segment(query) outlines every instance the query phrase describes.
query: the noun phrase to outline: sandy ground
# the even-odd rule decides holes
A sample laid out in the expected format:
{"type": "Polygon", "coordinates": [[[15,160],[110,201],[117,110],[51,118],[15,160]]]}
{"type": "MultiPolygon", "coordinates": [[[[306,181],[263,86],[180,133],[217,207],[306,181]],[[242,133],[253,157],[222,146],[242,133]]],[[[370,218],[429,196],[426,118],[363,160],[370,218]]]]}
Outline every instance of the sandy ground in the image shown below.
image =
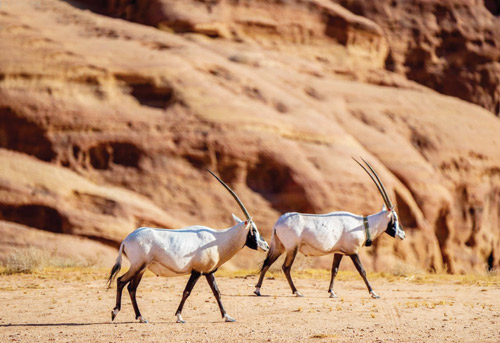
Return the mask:
{"type": "Polygon", "coordinates": [[[291,342],[295,341],[322,342],[500,342],[500,286],[498,282],[465,284],[453,279],[435,282],[392,278],[373,277],[372,284],[382,298],[376,300],[370,298],[361,280],[353,276],[340,278],[336,285],[337,299],[328,298],[326,279],[296,278],[296,284],[306,297],[298,298],[292,296],[285,279],[281,277],[265,280],[261,298],[252,295],[256,277],[217,277],[218,284],[223,294],[223,302],[229,314],[238,320],[234,323],[226,323],[221,320],[217,306],[205,278],[200,279],[186,305],[183,314],[186,324],[176,324],[174,313],[178,305],[187,277],[166,279],[150,276],[143,279],[138,291],[138,302],[144,316],[149,320],[149,325],[135,322],[127,291],[124,291],[123,306],[115,321],[111,322],[110,313],[115,301],[115,289],[105,290],[105,273],[86,273],[78,271],[45,274],[0,276],[0,342],[229,342],[242,341],[265,342],[291,342]]]}

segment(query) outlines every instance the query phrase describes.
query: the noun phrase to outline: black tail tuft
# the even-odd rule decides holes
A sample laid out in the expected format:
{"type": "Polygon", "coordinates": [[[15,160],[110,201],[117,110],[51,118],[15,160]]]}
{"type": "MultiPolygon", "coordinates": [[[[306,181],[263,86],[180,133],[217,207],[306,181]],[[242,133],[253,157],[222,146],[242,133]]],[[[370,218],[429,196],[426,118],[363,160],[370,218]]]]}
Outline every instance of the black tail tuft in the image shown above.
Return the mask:
{"type": "Polygon", "coordinates": [[[121,268],[121,264],[120,263],[116,263],[113,267],[111,271],[110,275],[107,282],[107,287],[108,289],[111,288],[111,285],[114,280],[116,277],[121,268]]]}

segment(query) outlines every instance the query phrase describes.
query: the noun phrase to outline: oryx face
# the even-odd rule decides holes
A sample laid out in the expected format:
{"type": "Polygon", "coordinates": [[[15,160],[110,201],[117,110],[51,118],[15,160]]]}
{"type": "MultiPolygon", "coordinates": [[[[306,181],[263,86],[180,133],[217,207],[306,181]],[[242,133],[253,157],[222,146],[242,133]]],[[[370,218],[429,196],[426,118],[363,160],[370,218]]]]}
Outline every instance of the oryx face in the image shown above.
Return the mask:
{"type": "Polygon", "coordinates": [[[391,210],[391,219],[389,223],[385,232],[391,236],[400,238],[402,241],[405,237],[405,233],[401,225],[400,225],[398,217],[396,212],[393,208],[393,210],[391,210]]]}
{"type": "Polygon", "coordinates": [[[260,249],[264,251],[268,251],[269,250],[269,246],[267,242],[262,238],[257,228],[256,224],[252,221],[250,221],[250,226],[245,245],[250,248],[256,250],[260,249]]]}
{"type": "Polygon", "coordinates": [[[258,230],[256,225],[252,219],[244,222],[236,216],[237,215],[232,214],[234,220],[237,225],[242,223],[247,227],[249,226],[246,240],[245,245],[251,249],[256,250],[260,249],[264,251],[268,251],[269,249],[268,243],[262,238],[258,230]]]}

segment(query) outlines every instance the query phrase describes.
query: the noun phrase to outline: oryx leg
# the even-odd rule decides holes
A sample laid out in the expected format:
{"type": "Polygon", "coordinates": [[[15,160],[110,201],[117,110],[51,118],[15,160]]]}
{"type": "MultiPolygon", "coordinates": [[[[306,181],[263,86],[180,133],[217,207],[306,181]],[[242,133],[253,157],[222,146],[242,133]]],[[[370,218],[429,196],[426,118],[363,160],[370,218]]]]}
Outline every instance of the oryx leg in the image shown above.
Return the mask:
{"type": "Polygon", "coordinates": [[[184,304],[186,300],[189,296],[194,286],[201,275],[202,274],[198,272],[193,270],[185,288],[181,301],[178,308],[176,312],[177,319],[177,323],[185,323],[185,322],[182,318],[181,314],[184,304]]]}
{"type": "Polygon", "coordinates": [[[270,251],[266,257],[266,258],[263,263],[258,282],[257,282],[255,291],[254,292],[257,296],[261,296],[260,289],[261,287],[266,273],[270,267],[279,257],[282,253],[283,252],[282,250],[274,249],[275,250],[270,251]]]}
{"type": "Polygon", "coordinates": [[[134,310],[136,317],[141,323],[148,323],[148,321],[141,315],[136,299],[136,291],[146,269],[143,269],[143,270],[136,274],[132,279],[127,287],[131,300],[134,310]]]}
{"type": "Polygon", "coordinates": [[[330,293],[330,298],[336,298],[337,296],[334,291],[333,288],[334,284],[334,280],[338,272],[340,263],[344,255],[340,254],[334,254],[333,262],[332,266],[331,275],[331,279],[328,292],[330,293]]]}
{"type": "Polygon", "coordinates": [[[114,320],[116,316],[121,309],[121,301],[123,288],[142,270],[146,269],[143,265],[138,268],[133,268],[131,265],[131,268],[123,275],[117,278],[117,286],[116,303],[115,308],[111,311],[112,316],[112,320],[114,320]]]}
{"type": "Polygon", "coordinates": [[[221,299],[221,295],[215,280],[213,273],[209,273],[211,274],[206,274],[205,276],[210,287],[216,299],[222,316],[225,320],[227,322],[233,322],[236,320],[235,319],[229,316],[226,312],[223,306],[221,299]]]}
{"type": "Polygon", "coordinates": [[[293,295],[294,293],[297,297],[301,297],[303,296],[296,288],[292,280],[291,275],[291,268],[297,253],[298,249],[297,247],[291,251],[287,251],[287,254],[284,262],[282,268],[283,271],[291,288],[293,295]]]}
{"type": "Polygon", "coordinates": [[[359,258],[359,254],[354,254],[350,256],[356,268],[363,279],[365,283],[372,298],[376,298],[374,299],[380,298],[373,290],[370,284],[367,279],[365,270],[364,269],[359,258]]]}

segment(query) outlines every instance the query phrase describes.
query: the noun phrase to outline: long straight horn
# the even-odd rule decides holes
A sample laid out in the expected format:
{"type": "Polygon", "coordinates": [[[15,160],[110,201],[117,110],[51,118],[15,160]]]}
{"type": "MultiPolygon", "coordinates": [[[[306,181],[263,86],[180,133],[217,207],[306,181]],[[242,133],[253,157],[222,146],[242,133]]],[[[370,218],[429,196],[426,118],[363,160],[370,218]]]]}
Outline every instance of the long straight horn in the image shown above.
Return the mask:
{"type": "Polygon", "coordinates": [[[385,195],[381,187],[377,181],[371,173],[367,170],[365,166],[364,166],[358,161],[353,157],[352,157],[355,162],[360,165],[363,169],[370,177],[377,187],[380,193],[383,198],[385,205],[389,208],[391,208],[391,206],[388,200],[389,199],[386,199],[385,195]]]}
{"type": "Polygon", "coordinates": [[[392,203],[384,185],[380,178],[371,165],[361,157],[360,157],[363,161],[369,168],[371,170],[378,181],[384,193],[386,201],[389,205],[389,209],[392,209],[393,207],[392,203]]]}
{"type": "Polygon", "coordinates": [[[244,206],[239,198],[232,189],[223,182],[218,176],[214,174],[211,170],[207,169],[207,171],[215,177],[230,193],[236,201],[245,215],[248,221],[249,219],[250,221],[250,216],[248,212],[244,206]]]}

